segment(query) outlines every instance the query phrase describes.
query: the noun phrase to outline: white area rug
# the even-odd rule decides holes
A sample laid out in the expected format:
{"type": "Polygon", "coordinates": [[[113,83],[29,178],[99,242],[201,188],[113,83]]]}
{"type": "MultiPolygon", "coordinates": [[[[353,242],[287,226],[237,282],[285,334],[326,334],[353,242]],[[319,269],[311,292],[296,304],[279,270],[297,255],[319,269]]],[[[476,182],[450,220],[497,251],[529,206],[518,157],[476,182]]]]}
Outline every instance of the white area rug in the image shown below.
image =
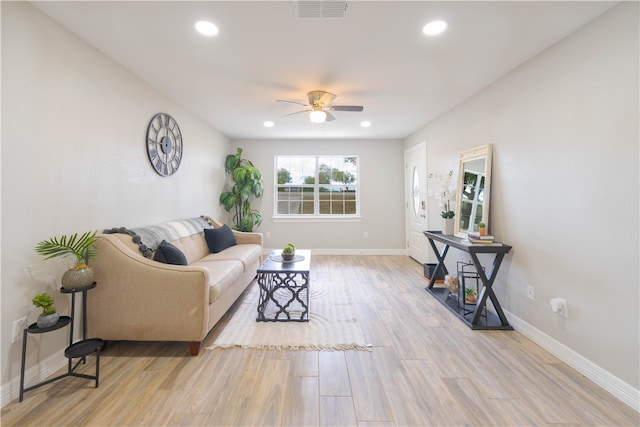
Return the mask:
{"type": "Polygon", "coordinates": [[[240,347],[245,348],[288,350],[317,350],[321,351],[344,350],[360,350],[371,351],[371,346],[367,344],[363,331],[357,319],[346,284],[342,281],[320,282],[312,279],[310,283],[309,322],[256,322],[259,291],[257,283],[254,281],[232,309],[233,314],[227,314],[213,332],[214,342],[207,349],[240,347]]]}

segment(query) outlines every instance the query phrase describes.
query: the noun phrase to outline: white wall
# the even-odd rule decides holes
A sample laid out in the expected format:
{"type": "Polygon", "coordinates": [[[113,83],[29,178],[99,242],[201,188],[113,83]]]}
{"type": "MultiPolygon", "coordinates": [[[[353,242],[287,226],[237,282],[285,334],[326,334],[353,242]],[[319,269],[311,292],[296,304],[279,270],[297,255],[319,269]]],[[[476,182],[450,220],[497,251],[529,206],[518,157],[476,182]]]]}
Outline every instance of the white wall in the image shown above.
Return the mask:
{"type": "MultiPolygon", "coordinates": [[[[487,143],[494,144],[490,232],[513,246],[499,273],[496,289],[504,308],[522,320],[634,388],[636,401],[640,375],[639,346],[639,173],[639,83],[639,55],[638,2],[628,2],[618,6],[502,78],[484,90],[407,138],[404,146],[410,147],[426,139],[429,171],[441,173],[454,166],[457,172],[457,156],[460,151],[487,143]],[[549,300],[554,297],[566,298],[569,304],[569,319],[564,319],[550,311],[549,300]],[[535,287],[535,301],[526,298],[526,284],[535,287]]],[[[428,216],[433,225],[439,220],[437,205],[433,204],[428,216]]]]}
{"type": "Polygon", "coordinates": [[[252,207],[259,208],[263,215],[263,224],[255,230],[265,233],[270,232],[271,238],[265,240],[265,248],[280,248],[290,241],[300,248],[309,248],[328,252],[378,254],[405,253],[404,232],[404,208],[403,143],[399,140],[233,140],[233,146],[243,148],[243,157],[251,160],[262,173],[265,186],[264,196],[253,203],[252,207]],[[272,220],[274,208],[274,155],[321,155],[323,154],[346,155],[358,155],[360,159],[360,176],[361,212],[362,220],[358,222],[276,222],[272,220]],[[368,232],[368,239],[363,238],[364,232],[368,232]]]}
{"type": "MultiPolygon", "coordinates": [[[[1,341],[0,360],[2,367],[1,380],[4,387],[19,376],[21,341],[11,344],[12,321],[28,314],[30,324],[36,320],[39,311],[29,301],[38,293],[48,291],[55,297],[58,310],[68,315],[69,297],[59,293],[59,279],[69,262],[45,261],[32,250],[39,241],[58,235],[117,226],[140,226],[173,219],[197,216],[201,214],[221,215],[218,199],[224,179],[223,161],[231,146],[228,139],[35,9],[26,2],[2,2],[2,198],[1,341]],[[184,155],[181,167],[174,176],[163,178],[155,173],[147,160],[145,144],[146,127],[152,116],[160,111],[171,114],[180,125],[184,141],[184,155]]],[[[65,360],[62,353],[68,338],[68,328],[38,338],[31,335],[27,365],[33,367],[50,356],[65,360]]]]}

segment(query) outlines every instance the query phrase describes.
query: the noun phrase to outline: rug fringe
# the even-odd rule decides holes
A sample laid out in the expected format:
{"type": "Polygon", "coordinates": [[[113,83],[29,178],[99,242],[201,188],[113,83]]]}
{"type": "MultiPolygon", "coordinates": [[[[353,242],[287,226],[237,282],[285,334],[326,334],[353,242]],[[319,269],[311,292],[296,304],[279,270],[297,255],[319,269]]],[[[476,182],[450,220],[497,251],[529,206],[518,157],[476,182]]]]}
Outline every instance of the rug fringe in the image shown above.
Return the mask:
{"type": "Polygon", "coordinates": [[[229,344],[214,344],[206,347],[206,350],[242,348],[245,349],[270,350],[283,351],[346,351],[350,350],[371,352],[374,346],[370,344],[363,345],[357,344],[343,344],[327,346],[317,345],[304,345],[300,346],[292,345],[251,345],[229,344]]]}

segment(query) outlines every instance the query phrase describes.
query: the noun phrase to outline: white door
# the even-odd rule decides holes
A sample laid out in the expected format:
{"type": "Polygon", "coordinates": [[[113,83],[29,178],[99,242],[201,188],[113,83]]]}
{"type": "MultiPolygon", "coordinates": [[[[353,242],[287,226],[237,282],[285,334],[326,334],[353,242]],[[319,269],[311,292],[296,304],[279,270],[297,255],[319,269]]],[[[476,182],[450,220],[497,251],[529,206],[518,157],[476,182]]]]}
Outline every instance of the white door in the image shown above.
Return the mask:
{"type": "Polygon", "coordinates": [[[428,229],[427,222],[427,190],[426,161],[426,142],[422,142],[416,146],[406,150],[404,155],[405,163],[405,206],[406,242],[409,256],[421,263],[426,263],[429,258],[429,247],[427,239],[422,232],[428,229]]]}

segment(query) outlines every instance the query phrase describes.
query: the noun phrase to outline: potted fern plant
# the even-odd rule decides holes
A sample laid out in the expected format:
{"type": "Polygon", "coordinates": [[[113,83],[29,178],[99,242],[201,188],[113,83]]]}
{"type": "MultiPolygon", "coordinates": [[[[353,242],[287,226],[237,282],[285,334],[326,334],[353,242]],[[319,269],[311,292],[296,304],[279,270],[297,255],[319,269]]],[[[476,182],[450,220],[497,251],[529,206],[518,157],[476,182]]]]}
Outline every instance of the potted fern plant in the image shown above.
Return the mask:
{"type": "Polygon", "coordinates": [[[465,296],[465,303],[473,305],[476,304],[476,290],[472,288],[468,287],[467,286],[464,290],[465,296]]]}
{"type": "Polygon", "coordinates": [[[251,161],[242,158],[242,149],[238,148],[236,154],[231,154],[226,157],[225,166],[226,173],[232,177],[233,184],[230,190],[222,193],[219,199],[225,210],[229,212],[234,209],[233,221],[235,229],[239,231],[252,232],[254,226],[260,225],[262,218],[260,211],[252,209],[249,200],[250,196],[261,197],[264,190],[260,171],[253,165],[251,161]]]}
{"type": "Polygon", "coordinates": [[[46,292],[35,296],[32,300],[33,305],[43,310],[39,316],[37,320],[37,326],[41,328],[45,328],[50,327],[56,324],[59,319],[59,315],[56,311],[54,304],[54,299],[46,292]]]}
{"type": "Polygon", "coordinates": [[[95,230],[92,232],[88,231],[79,236],[78,233],[69,236],[64,235],[59,238],[55,237],[38,243],[34,250],[39,254],[45,256],[46,259],[71,255],[75,256],[76,260],[75,265],[64,273],[62,277],[62,286],[66,289],[79,289],[91,285],[94,280],[94,274],[92,269],[88,266],[89,260],[98,253],[94,245],[97,239],[95,230]]]}

